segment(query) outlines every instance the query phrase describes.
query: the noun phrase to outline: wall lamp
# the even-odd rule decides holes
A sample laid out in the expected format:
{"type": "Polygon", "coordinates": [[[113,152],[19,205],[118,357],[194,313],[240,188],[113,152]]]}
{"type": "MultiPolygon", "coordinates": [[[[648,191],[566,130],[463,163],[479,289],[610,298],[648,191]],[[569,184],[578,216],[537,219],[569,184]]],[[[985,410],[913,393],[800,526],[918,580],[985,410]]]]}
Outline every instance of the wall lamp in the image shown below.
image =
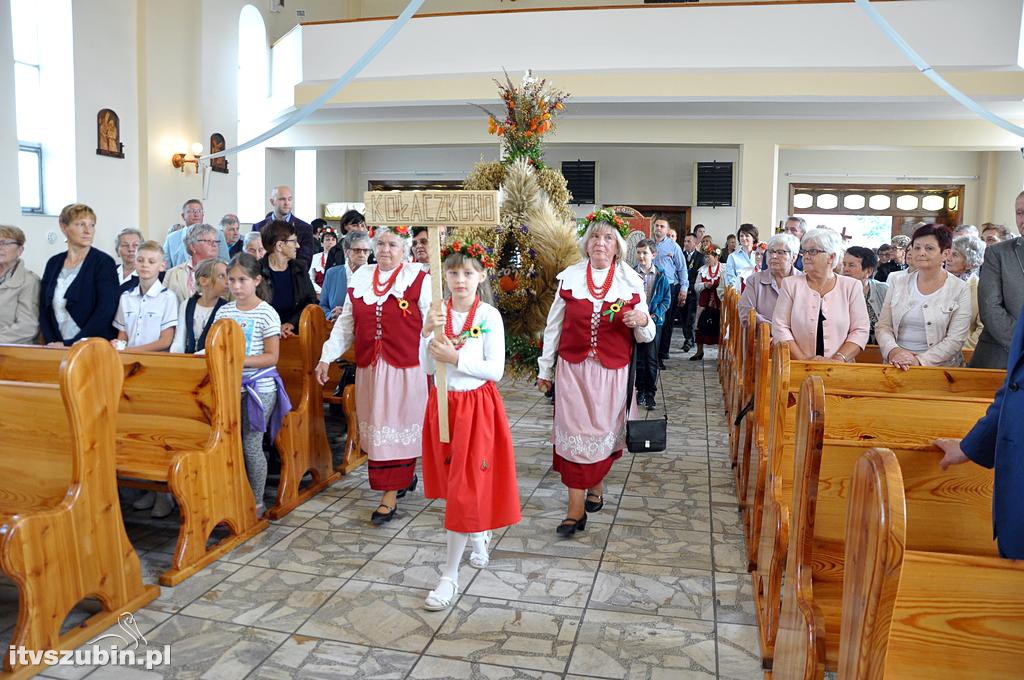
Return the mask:
{"type": "Polygon", "coordinates": [[[190,153],[175,153],[172,157],[171,161],[173,167],[179,169],[184,173],[186,165],[192,165],[195,172],[198,174],[199,161],[198,158],[202,153],[203,145],[197,142],[191,145],[190,153]]]}

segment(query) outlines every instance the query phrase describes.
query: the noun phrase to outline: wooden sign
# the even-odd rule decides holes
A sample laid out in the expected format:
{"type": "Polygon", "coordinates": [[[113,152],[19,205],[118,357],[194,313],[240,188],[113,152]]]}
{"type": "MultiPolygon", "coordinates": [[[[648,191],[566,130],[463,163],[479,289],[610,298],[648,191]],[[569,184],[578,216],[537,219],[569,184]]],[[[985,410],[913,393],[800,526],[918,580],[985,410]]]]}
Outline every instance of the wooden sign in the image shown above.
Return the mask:
{"type": "Polygon", "coordinates": [[[500,223],[498,191],[367,191],[364,195],[366,224],[373,226],[396,226],[400,225],[461,227],[466,226],[496,226],[500,223]]]}
{"type": "MultiPolygon", "coordinates": [[[[444,227],[481,226],[496,226],[500,225],[498,191],[368,191],[364,194],[366,222],[368,226],[428,226],[432,298],[432,310],[440,310],[443,297],[439,228],[444,227]]],[[[437,361],[434,379],[438,392],[439,440],[445,443],[450,442],[446,364],[437,361]]],[[[444,328],[434,328],[434,338],[439,341],[443,338],[444,328]]]]}

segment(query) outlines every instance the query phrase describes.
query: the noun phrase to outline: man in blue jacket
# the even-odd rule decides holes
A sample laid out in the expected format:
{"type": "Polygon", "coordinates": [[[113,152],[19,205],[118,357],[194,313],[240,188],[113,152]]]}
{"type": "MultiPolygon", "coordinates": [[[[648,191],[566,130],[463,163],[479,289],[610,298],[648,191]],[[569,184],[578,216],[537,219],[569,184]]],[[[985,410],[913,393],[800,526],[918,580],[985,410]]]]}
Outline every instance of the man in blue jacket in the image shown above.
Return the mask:
{"type": "Polygon", "coordinates": [[[1024,559],[1024,416],[1024,326],[1023,313],[1018,316],[1010,348],[1007,376],[984,417],[979,420],[964,439],[939,439],[934,442],[945,454],[940,464],[944,470],[951,465],[972,461],[987,468],[994,468],[993,524],[1000,554],[1010,559],[1024,559]]]}

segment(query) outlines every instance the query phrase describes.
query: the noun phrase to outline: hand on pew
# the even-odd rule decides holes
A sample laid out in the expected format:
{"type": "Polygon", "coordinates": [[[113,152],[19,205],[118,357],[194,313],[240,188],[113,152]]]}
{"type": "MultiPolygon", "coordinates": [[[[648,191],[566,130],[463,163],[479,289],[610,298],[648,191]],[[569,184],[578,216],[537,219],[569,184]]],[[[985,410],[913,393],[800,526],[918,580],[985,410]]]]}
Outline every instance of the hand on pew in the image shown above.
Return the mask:
{"type": "Polygon", "coordinates": [[[318,382],[321,386],[326,384],[329,378],[329,365],[327,362],[319,361],[314,370],[314,374],[318,382]]]}
{"type": "Polygon", "coordinates": [[[293,324],[289,323],[283,323],[281,326],[281,339],[287,339],[295,335],[295,330],[293,324]]]}
{"type": "Polygon", "coordinates": [[[940,463],[940,469],[945,470],[951,466],[964,463],[970,460],[963,452],[960,445],[961,439],[945,438],[934,440],[934,445],[944,452],[944,456],[940,463]]]}
{"type": "Polygon", "coordinates": [[[890,352],[887,358],[889,363],[906,372],[912,366],[921,366],[920,361],[916,354],[908,350],[897,347],[890,352]]]}

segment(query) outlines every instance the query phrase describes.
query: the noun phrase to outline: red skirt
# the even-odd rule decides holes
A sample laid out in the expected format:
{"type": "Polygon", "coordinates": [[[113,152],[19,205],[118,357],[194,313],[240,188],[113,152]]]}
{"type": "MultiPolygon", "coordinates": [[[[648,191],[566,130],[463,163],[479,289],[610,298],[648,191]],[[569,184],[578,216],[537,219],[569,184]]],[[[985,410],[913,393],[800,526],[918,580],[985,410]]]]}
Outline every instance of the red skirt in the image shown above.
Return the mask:
{"type": "Polygon", "coordinates": [[[553,446],[553,470],[560,474],[562,482],[566,487],[574,489],[590,489],[601,483],[610,470],[613,462],[622,457],[622,449],[615,451],[606,459],[590,464],[574,462],[561,457],[555,452],[553,446]]]}
{"type": "Polygon", "coordinates": [[[451,442],[446,444],[439,441],[437,405],[437,389],[432,387],[429,393],[423,431],[423,454],[422,459],[425,496],[429,498],[446,498],[445,526],[448,530],[465,533],[497,529],[517,523],[521,516],[513,446],[507,418],[501,397],[492,381],[468,392],[449,392],[449,418],[451,442]]]}
{"type": "Polygon", "coordinates": [[[395,491],[406,489],[411,485],[415,471],[417,458],[409,458],[381,461],[367,460],[370,489],[380,491],[395,491]]]}

